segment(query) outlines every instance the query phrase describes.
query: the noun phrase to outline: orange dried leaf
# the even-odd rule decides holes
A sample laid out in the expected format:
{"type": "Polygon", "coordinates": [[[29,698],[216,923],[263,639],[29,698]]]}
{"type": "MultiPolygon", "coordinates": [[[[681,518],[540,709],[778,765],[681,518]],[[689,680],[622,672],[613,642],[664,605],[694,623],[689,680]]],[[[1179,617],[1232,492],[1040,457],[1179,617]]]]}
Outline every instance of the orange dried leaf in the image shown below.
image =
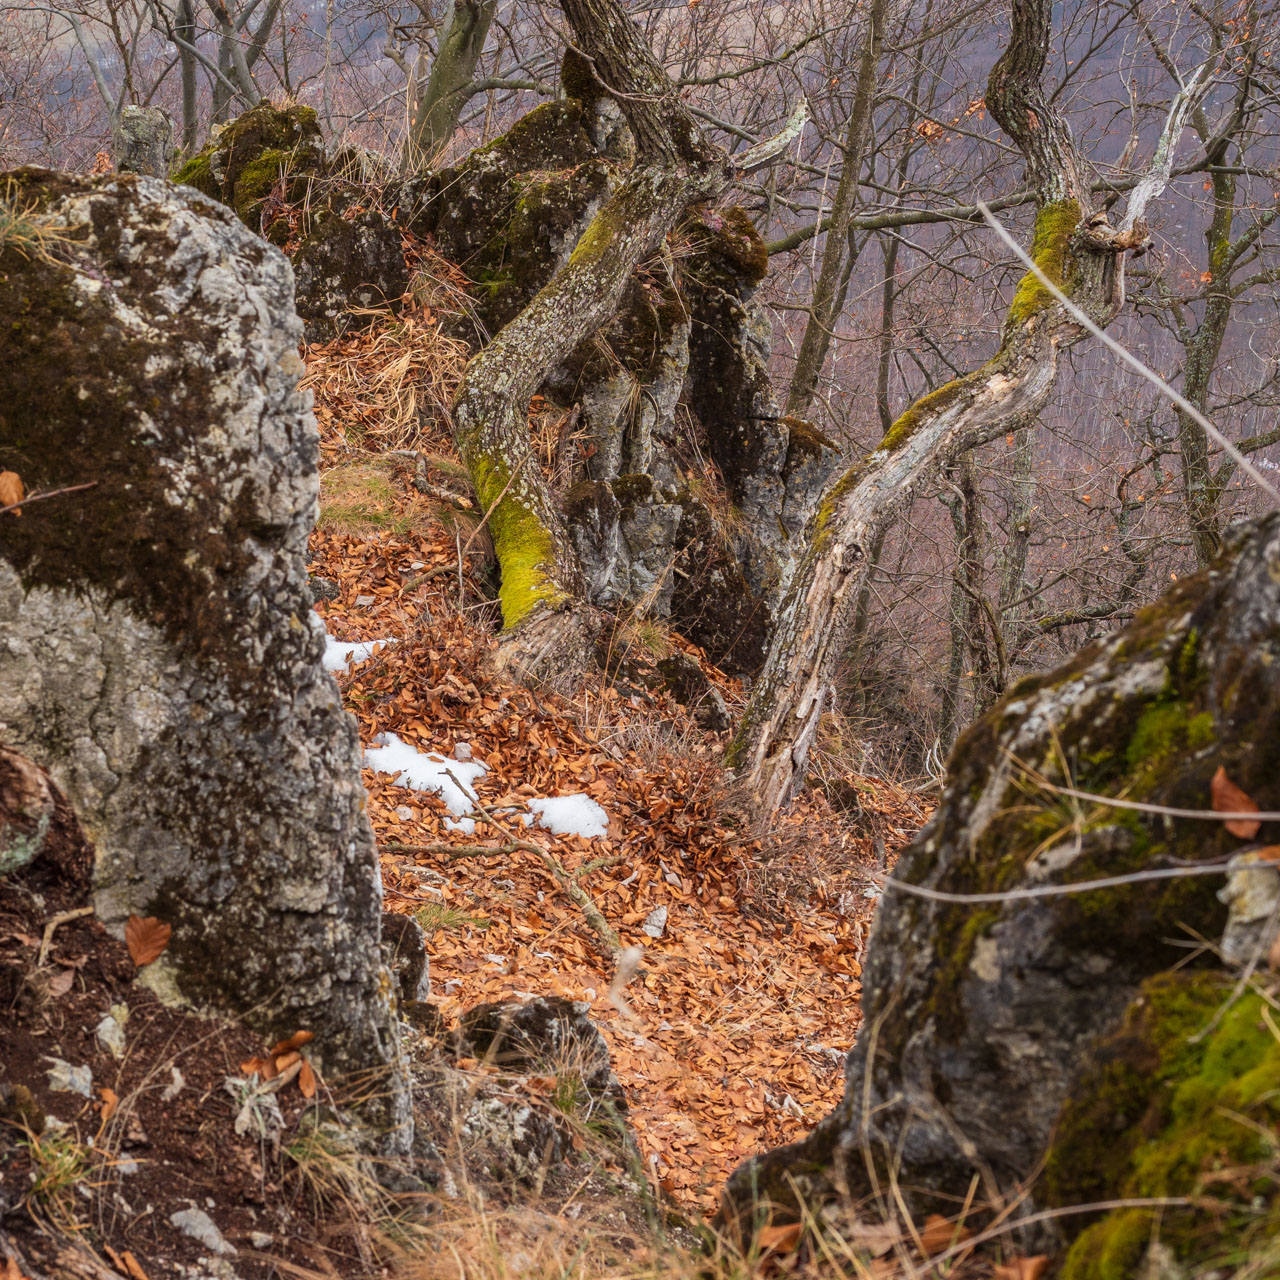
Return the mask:
{"type": "Polygon", "coordinates": [[[132,1280],[149,1280],[148,1276],[131,1251],[125,1250],[122,1256],[126,1271],[132,1280]]]}
{"type": "Polygon", "coordinates": [[[15,505],[22,501],[25,496],[24,488],[21,480],[17,473],[5,470],[0,472],[0,508],[13,506],[12,515],[21,516],[21,508],[15,505]]]}
{"type": "Polygon", "coordinates": [[[171,938],[172,927],[153,917],[142,918],[132,914],[126,923],[125,940],[129,953],[136,966],[140,968],[155,961],[165,950],[171,938]]]}
{"type": "Polygon", "coordinates": [[[1038,1255],[1034,1257],[1024,1257],[1016,1258],[1005,1264],[996,1267],[993,1273],[993,1280],[1041,1280],[1048,1269],[1049,1259],[1047,1255],[1038,1255]]]}
{"type": "Polygon", "coordinates": [[[1259,860],[1280,862],[1280,845],[1269,845],[1256,850],[1256,856],[1259,860]]]}
{"type": "Polygon", "coordinates": [[[264,1064],[264,1060],[257,1057],[252,1057],[240,1063],[240,1068],[243,1073],[247,1075],[257,1072],[260,1073],[264,1064]]]}
{"type": "Polygon", "coordinates": [[[282,1073],[300,1060],[300,1054],[294,1050],[289,1052],[275,1056],[273,1075],[282,1073]]]}
{"type": "Polygon", "coordinates": [[[110,1087],[102,1086],[97,1090],[101,1099],[100,1116],[103,1123],[108,1122],[117,1109],[119,1102],[118,1095],[110,1087]]]}
{"type": "Polygon", "coordinates": [[[967,1239],[972,1233],[962,1225],[951,1221],[939,1214],[932,1214],[927,1217],[924,1227],[920,1230],[920,1240],[926,1255],[932,1255],[943,1251],[955,1244],[967,1239]]]}
{"type": "Polygon", "coordinates": [[[304,1060],[302,1064],[298,1079],[299,1087],[304,1097],[310,1099],[314,1097],[317,1091],[317,1082],[315,1073],[309,1062],[304,1060]]]}
{"type": "Polygon", "coordinates": [[[279,1042],[271,1049],[270,1054],[274,1056],[287,1053],[311,1042],[315,1038],[314,1031],[299,1030],[288,1038],[279,1042]]]}
{"type": "Polygon", "coordinates": [[[798,1246],[803,1230],[801,1222],[782,1225],[765,1227],[760,1232],[757,1239],[761,1251],[790,1252],[798,1246]]]}
{"type": "MultiPolygon", "coordinates": [[[[1260,811],[1258,805],[1243,791],[1229,779],[1224,768],[1220,765],[1211,782],[1211,798],[1214,811],[1220,813],[1247,813],[1260,811]]],[[[1256,836],[1261,826],[1261,821],[1245,819],[1233,819],[1225,823],[1227,830],[1233,835],[1246,840],[1256,836]]]]}

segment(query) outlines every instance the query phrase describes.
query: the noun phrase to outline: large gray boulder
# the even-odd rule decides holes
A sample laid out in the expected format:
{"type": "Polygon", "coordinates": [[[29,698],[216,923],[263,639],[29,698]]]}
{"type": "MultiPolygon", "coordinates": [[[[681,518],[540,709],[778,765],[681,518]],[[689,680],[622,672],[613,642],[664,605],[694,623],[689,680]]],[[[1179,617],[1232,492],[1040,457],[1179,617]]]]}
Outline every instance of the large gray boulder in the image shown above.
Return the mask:
{"type": "Polygon", "coordinates": [[[339,1088],[343,1072],[386,1073],[384,1136],[405,1122],[390,991],[378,946],[382,888],[360,774],[357,731],[322,663],[323,631],[311,608],[304,558],[318,503],[317,436],[308,398],[298,391],[300,330],[287,260],[213,200],[159,180],[129,176],[89,179],[27,168],[5,177],[31,221],[57,231],[45,255],[0,249],[0,468],[18,473],[29,491],[69,491],[0,516],[0,738],[48,769],[96,846],[95,906],[102,923],[119,936],[129,915],[156,916],[174,930],[167,952],[144,972],[159,989],[194,1006],[240,1013],[269,1036],[312,1029],[316,1062],[339,1088]]]}
{"type": "MultiPolygon", "coordinates": [[[[1276,863],[1247,853],[1280,840],[1280,823],[1235,835],[1222,823],[1117,807],[1062,794],[1056,787],[1183,810],[1210,810],[1219,769],[1265,811],[1280,808],[1280,513],[1238,530],[1216,568],[1179,585],[1124,628],[1056,671],[1024,679],[956,744],[938,811],[893,872],[868,945],[859,1038],[848,1060],[845,1099],[809,1138],[740,1168],[726,1190],[725,1216],[740,1221],[768,1201],[794,1213],[799,1200],[865,1202],[895,1184],[916,1223],[965,1203],[1018,1205],[1014,1216],[1112,1198],[1232,1194],[1213,1168],[1246,1166],[1259,1129],[1280,1121],[1280,1042],[1262,1026],[1258,996],[1238,1011],[1221,1047],[1213,1013],[1229,1006],[1234,979],[1213,951],[1233,911],[1226,959],[1256,962],[1275,935],[1258,931],[1258,897],[1275,905],[1276,863]],[[1267,894],[1243,894],[1236,876],[1182,874],[1205,862],[1234,860],[1268,881],[1267,894]],[[1221,1115],[1223,1107],[1245,1117],[1213,1135],[1175,1136],[1180,1117],[1221,1115]],[[1033,896],[1057,886],[1150,871],[1173,875],[1071,894],[1033,896]],[[949,901],[910,895],[899,884],[955,896],[1033,892],[996,901],[949,901]],[[1142,1167],[1156,1137],[1170,1146],[1142,1167]]],[[[1143,1222],[1095,1223],[1065,1275],[1099,1277],[1138,1274],[1143,1251],[1158,1235],[1149,1212],[1143,1222]],[[1119,1270],[1100,1269],[1102,1231],[1114,1246],[1129,1229],[1133,1246],[1119,1270]]],[[[1162,1209],[1164,1238],[1180,1259],[1202,1260],[1245,1228],[1224,1209],[1177,1226],[1181,1208],[1162,1209]]],[[[1068,1242],[1092,1219],[1069,1214],[1026,1230],[1026,1245],[1049,1249],[1068,1242]]],[[[1250,1226],[1280,1221],[1280,1178],[1256,1184],[1261,1209],[1241,1209],[1250,1226]]]]}

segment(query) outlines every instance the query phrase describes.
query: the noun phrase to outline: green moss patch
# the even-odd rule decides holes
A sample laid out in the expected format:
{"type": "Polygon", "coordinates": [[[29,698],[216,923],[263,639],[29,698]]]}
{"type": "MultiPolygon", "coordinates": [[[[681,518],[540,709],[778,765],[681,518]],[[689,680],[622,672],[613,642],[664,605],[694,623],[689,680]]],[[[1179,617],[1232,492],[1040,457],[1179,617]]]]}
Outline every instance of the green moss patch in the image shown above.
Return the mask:
{"type": "Polygon", "coordinates": [[[1038,1194],[1051,1204],[1064,1206],[1114,1198],[1187,1197],[1195,1205],[1117,1210],[1085,1227],[1071,1246],[1062,1271],[1063,1280],[1126,1280],[1138,1273],[1150,1242],[1159,1239],[1184,1265],[1207,1266],[1238,1263],[1273,1241],[1280,1218],[1280,1046],[1276,1017],[1262,996],[1250,991],[1223,1012],[1233,987],[1220,973],[1163,974],[1143,984],[1121,1027],[1098,1045],[1062,1114],[1038,1194]]]}

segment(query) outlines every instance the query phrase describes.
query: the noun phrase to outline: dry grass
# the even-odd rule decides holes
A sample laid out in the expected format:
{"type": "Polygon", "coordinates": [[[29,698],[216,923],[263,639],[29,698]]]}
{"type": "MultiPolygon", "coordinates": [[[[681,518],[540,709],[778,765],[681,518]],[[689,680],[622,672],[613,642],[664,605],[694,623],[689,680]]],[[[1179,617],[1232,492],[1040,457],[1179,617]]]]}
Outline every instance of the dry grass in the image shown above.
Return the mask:
{"type": "Polygon", "coordinates": [[[299,385],[313,392],[322,432],[336,427],[347,447],[422,449],[428,442],[443,450],[449,447],[449,406],[467,360],[466,345],[443,334],[438,317],[426,307],[414,306],[395,318],[389,314],[372,329],[311,346],[308,352],[306,374],[299,385]]]}

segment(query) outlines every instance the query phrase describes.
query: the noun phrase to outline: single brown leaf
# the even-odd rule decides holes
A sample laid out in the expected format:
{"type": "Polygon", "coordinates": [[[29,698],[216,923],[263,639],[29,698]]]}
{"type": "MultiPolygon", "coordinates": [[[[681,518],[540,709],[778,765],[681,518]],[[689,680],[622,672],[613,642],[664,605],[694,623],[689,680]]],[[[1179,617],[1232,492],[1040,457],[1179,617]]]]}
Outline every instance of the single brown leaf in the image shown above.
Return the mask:
{"type": "Polygon", "coordinates": [[[98,1089],[101,1101],[100,1119],[104,1124],[111,1119],[118,1107],[119,1102],[118,1095],[109,1087],[103,1086],[98,1089]]]}
{"type": "Polygon", "coordinates": [[[930,1256],[939,1253],[968,1238],[973,1233],[961,1224],[953,1222],[939,1214],[930,1214],[920,1232],[920,1241],[926,1255],[930,1256]]]}
{"type": "Polygon", "coordinates": [[[127,1275],[125,1264],[122,1257],[108,1244],[102,1244],[103,1250],[117,1272],[123,1275],[127,1275]]]}
{"type": "Polygon", "coordinates": [[[16,472],[6,470],[0,472],[0,507],[15,507],[11,514],[15,516],[21,516],[21,508],[15,505],[21,502],[25,496],[24,487],[20,478],[16,472]]]}
{"type": "Polygon", "coordinates": [[[1048,1268],[1050,1259],[1047,1255],[1037,1255],[1033,1257],[1019,1257],[995,1268],[993,1274],[993,1280],[1041,1280],[1048,1268]]]}
{"type": "Polygon", "coordinates": [[[136,966],[141,968],[157,959],[165,950],[170,940],[172,927],[153,917],[142,918],[132,914],[126,924],[125,937],[127,948],[136,966]]]}
{"type": "Polygon", "coordinates": [[[277,1056],[298,1048],[314,1040],[315,1036],[313,1031],[299,1030],[290,1037],[277,1043],[270,1051],[271,1056],[277,1056]]]}
{"type": "Polygon", "coordinates": [[[274,1063],[274,1070],[273,1075],[282,1073],[300,1060],[300,1054],[294,1050],[289,1052],[275,1056],[274,1063]]]}
{"type": "Polygon", "coordinates": [[[131,1251],[125,1250],[122,1256],[127,1274],[134,1280],[149,1280],[148,1276],[131,1251]]]}
{"type": "Polygon", "coordinates": [[[50,995],[56,997],[66,995],[73,985],[76,972],[74,968],[68,968],[60,971],[49,978],[46,985],[46,989],[50,995]]]}
{"type": "Polygon", "coordinates": [[[257,1057],[252,1057],[240,1063],[241,1072],[247,1075],[252,1074],[256,1072],[260,1074],[264,1065],[264,1060],[257,1057]]]}
{"type": "Polygon", "coordinates": [[[765,1227],[758,1233],[757,1240],[762,1252],[790,1252],[798,1246],[803,1230],[803,1223],[796,1223],[765,1227]]]}
{"type": "Polygon", "coordinates": [[[304,1060],[302,1064],[298,1079],[300,1089],[304,1097],[308,1099],[313,1098],[317,1091],[317,1082],[315,1073],[309,1062],[304,1060]]]}
{"type": "MultiPolygon", "coordinates": [[[[1211,782],[1211,798],[1214,811],[1220,813],[1239,813],[1258,812],[1259,806],[1243,791],[1228,778],[1224,767],[1219,766],[1211,782]]],[[[1260,829],[1262,822],[1248,819],[1233,819],[1225,823],[1227,830],[1233,835],[1245,840],[1254,838],[1260,829]]]]}

